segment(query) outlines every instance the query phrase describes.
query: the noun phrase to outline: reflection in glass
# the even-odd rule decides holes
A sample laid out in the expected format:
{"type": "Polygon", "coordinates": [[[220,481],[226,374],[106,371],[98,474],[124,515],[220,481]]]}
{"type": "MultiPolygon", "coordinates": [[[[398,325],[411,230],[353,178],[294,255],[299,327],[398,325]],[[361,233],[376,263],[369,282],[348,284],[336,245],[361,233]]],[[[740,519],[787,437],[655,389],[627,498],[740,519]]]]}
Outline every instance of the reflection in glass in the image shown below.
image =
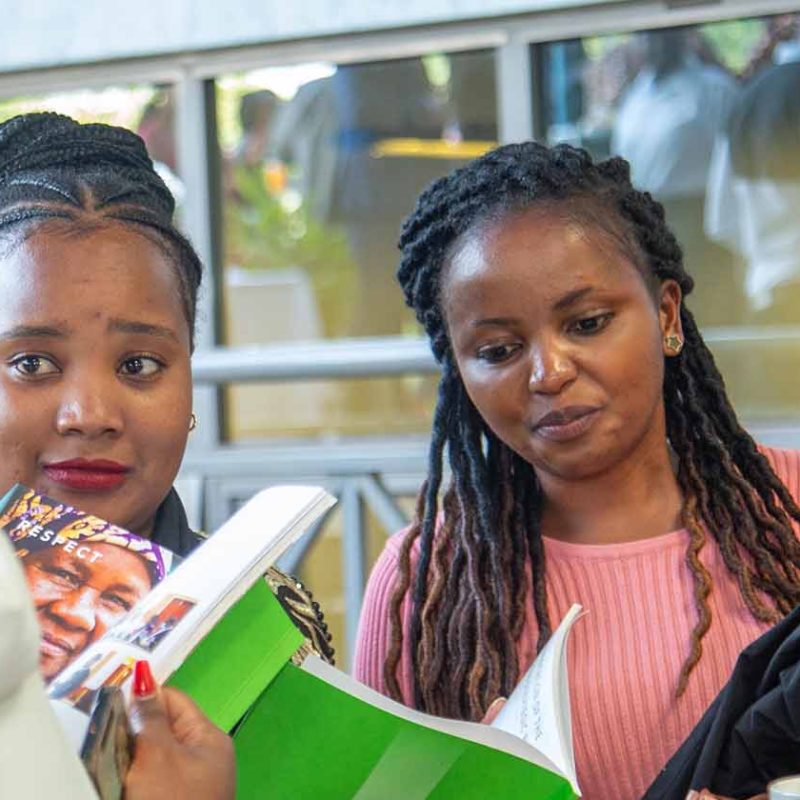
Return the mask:
{"type": "Polygon", "coordinates": [[[542,68],[538,95],[544,118],[541,134],[551,143],[562,140],[585,147],[597,157],[619,154],[629,161],[634,184],[658,198],[684,249],[687,266],[697,286],[688,301],[703,326],[710,329],[715,352],[741,414],[753,418],[797,417],[800,383],[790,378],[800,355],[800,337],[785,327],[800,324],[800,180],[800,37],[796,14],[560,42],[533,48],[542,68]],[[768,326],[783,326],[772,335],[768,326]]]}
{"type": "MultiPolygon", "coordinates": [[[[416,334],[416,324],[394,279],[400,223],[425,185],[494,145],[497,135],[493,53],[478,52],[349,65],[311,64],[290,68],[270,68],[239,76],[226,76],[217,81],[217,106],[223,169],[223,294],[226,344],[236,345],[329,338],[416,334]]],[[[327,392],[324,403],[307,384],[288,387],[287,404],[296,409],[309,408],[313,423],[301,427],[312,432],[380,433],[400,429],[426,430],[430,409],[408,380],[372,381],[366,394],[344,382],[327,392]]],[[[235,438],[269,435],[281,429],[269,388],[249,386],[229,390],[227,407],[228,433],[235,438]]]]}

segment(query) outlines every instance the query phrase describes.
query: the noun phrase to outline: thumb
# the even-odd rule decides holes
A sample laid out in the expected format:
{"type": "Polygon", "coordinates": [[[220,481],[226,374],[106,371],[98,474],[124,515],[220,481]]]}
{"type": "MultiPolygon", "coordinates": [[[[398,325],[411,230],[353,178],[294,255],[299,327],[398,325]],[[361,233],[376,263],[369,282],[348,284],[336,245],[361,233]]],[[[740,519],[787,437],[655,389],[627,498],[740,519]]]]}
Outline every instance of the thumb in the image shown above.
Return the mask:
{"type": "Polygon", "coordinates": [[[132,699],[129,717],[132,730],[137,737],[146,736],[150,738],[155,737],[168,736],[170,729],[169,721],[160,694],[156,694],[146,697],[132,699]]]}
{"type": "Polygon", "coordinates": [[[491,724],[495,719],[506,703],[507,699],[503,697],[497,697],[489,706],[481,722],[484,724],[491,724]]]}
{"type": "Polygon", "coordinates": [[[164,688],[160,694],[160,698],[165,711],[173,735],[181,743],[189,746],[205,744],[212,738],[218,735],[224,735],[205,715],[202,711],[190,697],[174,688],[164,688]]]}

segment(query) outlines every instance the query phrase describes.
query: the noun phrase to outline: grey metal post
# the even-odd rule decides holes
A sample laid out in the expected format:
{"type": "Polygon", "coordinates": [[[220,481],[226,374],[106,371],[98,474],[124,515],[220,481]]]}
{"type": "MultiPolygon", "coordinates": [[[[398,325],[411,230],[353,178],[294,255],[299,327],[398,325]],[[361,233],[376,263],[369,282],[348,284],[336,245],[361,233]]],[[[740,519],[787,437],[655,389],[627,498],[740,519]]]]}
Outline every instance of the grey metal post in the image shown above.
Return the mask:
{"type": "Polygon", "coordinates": [[[513,38],[496,50],[496,79],[498,103],[498,129],[501,143],[519,142],[533,138],[533,115],[530,48],[527,42],[513,38]]]}
{"type": "Polygon", "coordinates": [[[277,568],[292,576],[296,576],[299,569],[307,553],[314,544],[328,521],[331,512],[329,511],[319,519],[280,557],[276,563],[277,568]]]}
{"type": "Polygon", "coordinates": [[[408,526],[410,521],[400,508],[392,495],[382,483],[379,474],[375,473],[362,479],[360,483],[360,487],[363,499],[369,508],[374,513],[390,535],[408,526]]]}
{"type": "MultiPolygon", "coordinates": [[[[179,175],[185,187],[185,199],[181,212],[182,227],[192,242],[205,268],[204,278],[198,305],[198,327],[196,341],[197,348],[212,347],[216,344],[215,270],[220,267],[215,262],[215,250],[210,177],[216,157],[216,141],[212,141],[215,128],[215,110],[213,106],[213,85],[185,73],[176,86],[176,139],[179,175]]],[[[220,443],[218,389],[214,386],[195,387],[194,396],[194,409],[199,425],[189,441],[191,450],[212,449],[220,443]]]]}
{"type": "Polygon", "coordinates": [[[357,480],[346,480],[343,484],[340,498],[343,520],[342,542],[345,612],[345,643],[348,666],[352,663],[366,577],[365,554],[365,535],[362,503],[357,480]]]}

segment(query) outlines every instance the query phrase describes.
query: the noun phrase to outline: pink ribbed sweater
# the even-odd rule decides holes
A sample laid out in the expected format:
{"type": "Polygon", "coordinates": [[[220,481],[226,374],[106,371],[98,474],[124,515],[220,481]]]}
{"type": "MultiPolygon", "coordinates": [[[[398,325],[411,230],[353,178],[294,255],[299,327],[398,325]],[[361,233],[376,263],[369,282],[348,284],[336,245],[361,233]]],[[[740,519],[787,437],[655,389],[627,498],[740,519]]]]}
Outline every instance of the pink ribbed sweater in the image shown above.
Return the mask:
{"type": "MultiPolygon", "coordinates": [[[[703,655],[681,699],[675,699],[676,682],[696,619],[692,577],[684,561],[689,533],[680,529],[651,539],[611,545],[577,545],[545,538],[549,610],[555,624],[576,601],[589,611],[573,628],[568,653],[570,689],[578,776],[585,800],[635,800],[641,796],[679,744],[683,741],[726,681],[739,652],[768,627],[752,618],[714,543],[705,547],[700,555],[712,577],[712,625],[703,641],[703,655]]],[[[389,641],[388,606],[397,571],[399,551],[404,531],[391,537],[374,567],[365,596],[355,658],[355,677],[379,691],[385,691],[382,668],[389,641]]],[[[800,452],[764,450],[795,499],[800,497],[800,452]]],[[[534,659],[537,626],[531,609],[517,648],[522,670],[534,659]]],[[[411,704],[412,688],[409,651],[402,655],[399,676],[405,702],[411,704]]],[[[407,602],[403,613],[407,630],[409,609],[407,602]]]]}

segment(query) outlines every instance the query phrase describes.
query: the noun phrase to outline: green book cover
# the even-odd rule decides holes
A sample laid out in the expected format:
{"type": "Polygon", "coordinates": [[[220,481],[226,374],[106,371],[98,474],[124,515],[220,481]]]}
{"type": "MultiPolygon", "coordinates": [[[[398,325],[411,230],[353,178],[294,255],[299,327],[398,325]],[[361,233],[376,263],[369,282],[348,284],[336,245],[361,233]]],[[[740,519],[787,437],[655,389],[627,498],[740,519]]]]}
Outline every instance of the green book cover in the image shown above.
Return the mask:
{"type": "Polygon", "coordinates": [[[306,659],[301,668],[289,663],[282,667],[239,724],[234,735],[237,756],[239,800],[324,797],[328,800],[392,800],[501,797],[505,800],[572,800],[579,792],[575,774],[566,668],[566,645],[570,629],[581,613],[580,605],[572,607],[532,667],[528,670],[491,727],[437,718],[408,709],[384,697],[313,656],[306,659]]]}
{"type": "MultiPolygon", "coordinates": [[[[437,730],[398,715],[368,700],[371,690],[361,687],[340,671],[309,658],[302,669],[290,661],[303,639],[265,582],[259,580],[202,641],[172,677],[169,683],[189,693],[217,724],[234,734],[237,762],[239,800],[324,797],[328,800],[390,800],[396,798],[406,800],[501,797],[507,800],[572,800],[576,795],[568,778],[524,758],[472,738],[476,725],[447,722],[455,731],[437,730]]],[[[557,634],[549,663],[546,654],[540,667],[555,677],[565,654],[561,645],[578,612],[571,612],[557,634]]],[[[530,677],[542,683],[542,675],[531,672],[530,677]]]]}
{"type": "Polygon", "coordinates": [[[285,613],[265,580],[259,580],[233,607],[200,643],[167,682],[189,694],[215,723],[225,730],[231,730],[290,659],[303,642],[303,637],[285,613]]]}
{"type": "Polygon", "coordinates": [[[476,800],[496,797],[508,800],[572,800],[575,796],[568,780],[523,759],[464,738],[433,730],[393,715],[331,685],[293,665],[287,664],[253,707],[235,735],[238,771],[237,800],[319,798],[330,800],[445,800],[449,798],[476,800]]]}

